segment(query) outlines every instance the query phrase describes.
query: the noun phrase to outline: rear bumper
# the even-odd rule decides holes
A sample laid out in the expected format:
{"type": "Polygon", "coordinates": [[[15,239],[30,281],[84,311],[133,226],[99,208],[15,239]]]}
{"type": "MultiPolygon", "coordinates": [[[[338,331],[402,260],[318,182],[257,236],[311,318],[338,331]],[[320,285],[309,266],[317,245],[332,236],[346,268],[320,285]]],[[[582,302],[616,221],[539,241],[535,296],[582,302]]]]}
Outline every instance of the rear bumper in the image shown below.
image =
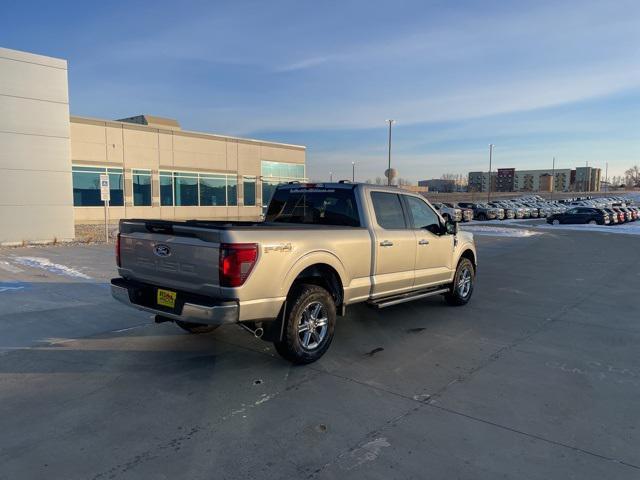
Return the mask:
{"type": "Polygon", "coordinates": [[[204,301],[193,300],[193,296],[178,304],[175,309],[167,309],[163,307],[154,307],[148,300],[149,291],[157,292],[157,287],[136,282],[128,281],[122,278],[116,278],[111,281],[111,291],[113,298],[128,306],[175,320],[210,325],[217,325],[237,323],[239,315],[239,306],[237,302],[231,301],[215,304],[211,301],[204,301]]]}

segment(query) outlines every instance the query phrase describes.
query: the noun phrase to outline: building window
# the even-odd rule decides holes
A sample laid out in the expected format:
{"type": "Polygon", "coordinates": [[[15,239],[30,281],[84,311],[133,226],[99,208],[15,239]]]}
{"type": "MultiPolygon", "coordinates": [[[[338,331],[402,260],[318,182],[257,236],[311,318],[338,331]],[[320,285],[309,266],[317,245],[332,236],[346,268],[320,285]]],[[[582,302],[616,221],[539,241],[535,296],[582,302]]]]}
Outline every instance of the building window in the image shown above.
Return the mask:
{"type": "Polygon", "coordinates": [[[133,170],[133,202],[134,206],[152,206],[151,180],[151,170],[133,170]]]}
{"type": "Polygon", "coordinates": [[[160,185],[160,206],[174,206],[173,189],[173,176],[172,172],[168,171],[160,171],[159,181],[160,185]]]}
{"type": "Polygon", "coordinates": [[[270,180],[262,180],[262,199],[263,207],[267,207],[278,185],[282,183],[282,182],[270,180]]]}
{"type": "Polygon", "coordinates": [[[226,205],[226,176],[200,175],[200,206],[222,206],[226,205]]]}
{"type": "Polygon", "coordinates": [[[198,174],[182,173],[174,172],[174,197],[176,206],[199,206],[199,193],[198,174]]]}
{"type": "Polygon", "coordinates": [[[291,181],[303,181],[305,178],[305,168],[304,164],[299,164],[261,160],[262,191],[262,202],[264,207],[267,206],[277,185],[291,181]]]}
{"type": "Polygon", "coordinates": [[[103,206],[104,204],[100,198],[100,192],[99,179],[101,174],[108,174],[110,182],[110,206],[124,206],[123,177],[123,170],[119,168],[95,167],[72,166],[73,190],[74,206],[78,207],[95,206],[103,206]]]}
{"type": "Polygon", "coordinates": [[[233,206],[237,205],[237,177],[233,175],[185,172],[160,171],[160,205],[165,206],[233,206]]]}
{"type": "Polygon", "coordinates": [[[237,176],[227,176],[227,205],[232,206],[237,206],[238,202],[237,201],[238,196],[237,187],[237,176]]]}
{"type": "Polygon", "coordinates": [[[244,206],[256,206],[256,179],[253,177],[243,177],[243,190],[244,206]]]}

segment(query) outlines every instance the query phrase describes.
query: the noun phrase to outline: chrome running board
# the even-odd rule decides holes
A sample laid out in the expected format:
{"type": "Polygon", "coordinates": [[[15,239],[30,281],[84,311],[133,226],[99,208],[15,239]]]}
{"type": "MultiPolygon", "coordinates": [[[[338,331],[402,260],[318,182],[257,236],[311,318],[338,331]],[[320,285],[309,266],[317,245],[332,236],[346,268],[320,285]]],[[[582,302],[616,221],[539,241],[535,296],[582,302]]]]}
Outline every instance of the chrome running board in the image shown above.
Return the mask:
{"type": "Polygon", "coordinates": [[[368,304],[379,309],[415,300],[446,293],[450,291],[450,288],[440,288],[433,290],[412,292],[390,297],[383,298],[378,300],[370,300],[368,304]]]}

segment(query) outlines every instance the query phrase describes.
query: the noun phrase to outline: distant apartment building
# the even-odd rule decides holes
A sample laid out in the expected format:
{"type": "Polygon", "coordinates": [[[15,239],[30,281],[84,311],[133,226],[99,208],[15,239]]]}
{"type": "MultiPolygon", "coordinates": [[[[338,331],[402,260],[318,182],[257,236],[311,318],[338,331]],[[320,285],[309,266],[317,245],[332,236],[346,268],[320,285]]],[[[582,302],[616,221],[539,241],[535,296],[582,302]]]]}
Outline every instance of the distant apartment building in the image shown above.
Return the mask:
{"type": "Polygon", "coordinates": [[[503,192],[510,192],[514,191],[515,173],[515,168],[501,168],[497,170],[496,183],[496,191],[503,192]]]}
{"type": "Polygon", "coordinates": [[[600,168],[584,167],[579,167],[574,170],[570,169],[563,169],[517,170],[513,168],[501,168],[494,172],[472,172],[468,173],[469,191],[482,192],[487,192],[491,183],[491,191],[504,192],[571,191],[600,191],[601,173],[600,168]]]}
{"type": "Polygon", "coordinates": [[[456,191],[456,181],[453,179],[431,179],[429,180],[424,180],[418,181],[418,186],[423,187],[427,187],[429,192],[452,192],[456,191]]]}
{"type": "Polygon", "coordinates": [[[575,177],[573,188],[574,191],[600,191],[601,181],[601,168],[585,167],[577,167],[575,170],[575,177]]]}

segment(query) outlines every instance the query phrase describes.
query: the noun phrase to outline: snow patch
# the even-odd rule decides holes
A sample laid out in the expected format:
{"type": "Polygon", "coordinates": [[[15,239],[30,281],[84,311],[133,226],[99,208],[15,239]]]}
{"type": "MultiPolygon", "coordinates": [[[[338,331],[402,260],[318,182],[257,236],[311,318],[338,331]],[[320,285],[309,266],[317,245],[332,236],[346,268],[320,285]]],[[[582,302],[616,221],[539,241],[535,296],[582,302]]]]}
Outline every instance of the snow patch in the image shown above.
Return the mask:
{"type": "Polygon", "coordinates": [[[585,231],[620,234],[640,235],[640,220],[633,223],[614,225],[591,225],[587,224],[573,225],[554,225],[546,224],[537,226],[536,228],[546,230],[558,230],[585,231]]]}
{"type": "Polygon", "coordinates": [[[17,267],[6,261],[0,261],[0,269],[7,271],[11,273],[18,273],[23,272],[23,270],[17,267]]]}
{"type": "Polygon", "coordinates": [[[76,278],[91,279],[89,276],[79,271],[67,266],[51,262],[49,259],[41,257],[15,257],[14,261],[22,265],[30,267],[43,269],[58,275],[63,275],[76,278]]]}
{"type": "Polygon", "coordinates": [[[466,225],[462,227],[462,231],[468,231],[474,234],[481,235],[505,237],[524,238],[542,234],[540,232],[536,232],[532,230],[520,228],[512,228],[496,227],[480,225],[466,225]]]}

